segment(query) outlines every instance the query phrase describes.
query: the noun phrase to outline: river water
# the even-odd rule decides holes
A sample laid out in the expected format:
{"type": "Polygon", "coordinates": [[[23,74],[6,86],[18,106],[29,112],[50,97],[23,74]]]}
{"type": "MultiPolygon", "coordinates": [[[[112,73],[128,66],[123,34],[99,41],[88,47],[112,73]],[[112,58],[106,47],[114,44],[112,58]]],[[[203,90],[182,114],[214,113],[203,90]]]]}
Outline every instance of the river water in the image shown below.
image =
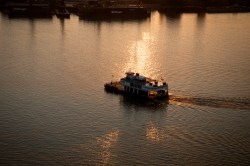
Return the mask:
{"type": "Polygon", "coordinates": [[[139,20],[82,20],[72,14],[70,19],[61,20],[54,17],[50,19],[29,19],[25,18],[9,19],[4,13],[0,14],[0,154],[0,165],[250,165],[250,159],[250,27],[250,13],[234,14],[182,14],[170,15],[153,12],[150,18],[139,20]],[[155,104],[140,101],[105,92],[103,88],[104,83],[123,77],[125,72],[130,70],[157,79],[163,79],[169,83],[170,100],[155,104]]]}

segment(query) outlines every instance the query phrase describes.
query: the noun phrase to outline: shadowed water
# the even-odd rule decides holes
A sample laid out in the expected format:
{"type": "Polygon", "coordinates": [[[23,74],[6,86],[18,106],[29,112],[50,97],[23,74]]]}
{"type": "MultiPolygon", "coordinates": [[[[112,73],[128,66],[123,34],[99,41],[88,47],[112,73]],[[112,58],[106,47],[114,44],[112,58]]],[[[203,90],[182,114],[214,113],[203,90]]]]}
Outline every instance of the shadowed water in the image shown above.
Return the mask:
{"type": "Polygon", "coordinates": [[[82,20],[72,14],[71,19],[61,20],[54,17],[50,19],[10,19],[1,12],[0,17],[0,113],[0,165],[180,165],[249,165],[250,151],[250,86],[250,46],[250,25],[248,13],[238,14],[181,14],[171,15],[153,12],[150,18],[141,20],[82,20]],[[170,100],[153,103],[141,101],[110,93],[106,93],[103,88],[104,83],[121,78],[127,70],[138,72],[146,76],[164,80],[169,83],[170,100]]]}

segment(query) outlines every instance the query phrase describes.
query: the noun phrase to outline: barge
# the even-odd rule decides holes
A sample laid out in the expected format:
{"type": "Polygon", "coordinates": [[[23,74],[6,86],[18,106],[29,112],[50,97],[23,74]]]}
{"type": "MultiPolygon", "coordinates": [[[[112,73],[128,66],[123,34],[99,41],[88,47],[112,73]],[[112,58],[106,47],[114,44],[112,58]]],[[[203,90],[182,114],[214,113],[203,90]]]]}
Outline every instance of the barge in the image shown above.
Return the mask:
{"type": "Polygon", "coordinates": [[[130,71],[125,73],[127,77],[122,78],[118,81],[112,82],[114,81],[109,82],[104,85],[105,90],[109,92],[114,92],[119,94],[130,95],[147,99],[162,99],[166,98],[166,100],[169,96],[168,91],[168,83],[146,77],[142,76],[138,73],[130,72],[130,71]]]}
{"type": "Polygon", "coordinates": [[[93,0],[83,5],[79,8],[79,16],[82,18],[90,19],[103,18],[111,18],[109,19],[116,18],[132,18],[130,19],[137,18],[146,18],[150,16],[151,10],[148,8],[147,8],[140,4],[119,4],[107,3],[109,4],[98,2],[100,1],[93,1],[93,0]]]}

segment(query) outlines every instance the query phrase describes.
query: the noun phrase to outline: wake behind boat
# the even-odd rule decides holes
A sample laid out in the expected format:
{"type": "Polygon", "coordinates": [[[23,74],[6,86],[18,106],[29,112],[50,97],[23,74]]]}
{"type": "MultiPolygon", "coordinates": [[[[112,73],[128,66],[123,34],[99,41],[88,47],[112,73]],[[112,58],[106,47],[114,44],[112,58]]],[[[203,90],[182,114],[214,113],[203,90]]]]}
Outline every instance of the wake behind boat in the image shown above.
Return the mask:
{"type": "Polygon", "coordinates": [[[132,95],[138,97],[142,97],[147,99],[151,99],[168,98],[168,83],[146,77],[142,76],[138,73],[130,72],[130,71],[125,73],[126,77],[120,79],[120,81],[110,82],[105,84],[104,87],[106,91],[113,92],[121,94],[125,94],[132,95]]]}

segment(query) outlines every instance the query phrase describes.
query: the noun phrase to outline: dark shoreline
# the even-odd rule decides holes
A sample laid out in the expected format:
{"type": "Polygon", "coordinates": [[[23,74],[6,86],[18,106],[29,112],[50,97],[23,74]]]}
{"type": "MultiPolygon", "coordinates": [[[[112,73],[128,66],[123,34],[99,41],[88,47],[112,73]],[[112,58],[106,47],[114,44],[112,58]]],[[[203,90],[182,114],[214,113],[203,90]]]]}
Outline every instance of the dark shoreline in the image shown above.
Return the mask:
{"type": "Polygon", "coordinates": [[[186,7],[163,7],[155,8],[155,10],[157,10],[161,12],[181,13],[243,13],[250,12],[250,8],[244,7],[208,7],[204,8],[200,7],[194,7],[188,6],[186,7]]]}
{"type": "MultiPolygon", "coordinates": [[[[0,3],[0,10],[5,12],[9,14],[10,17],[14,16],[34,17],[38,16],[39,17],[51,17],[55,12],[59,8],[67,9],[70,13],[73,13],[78,15],[81,16],[82,14],[80,9],[85,5],[79,1],[78,3],[71,1],[65,1],[62,7],[61,4],[54,4],[47,2],[49,3],[34,4],[31,6],[27,3],[0,3]],[[24,8],[24,6],[26,11],[24,13],[22,10],[18,11],[12,10],[15,8],[24,8]]],[[[130,2],[126,2],[121,5],[140,5],[149,10],[152,11],[156,10],[163,13],[245,13],[250,12],[250,6],[247,4],[246,6],[236,5],[230,5],[232,6],[226,5],[223,6],[219,5],[209,6],[202,4],[204,5],[173,5],[158,3],[143,3],[143,1],[141,2],[134,2],[133,4],[130,2]]],[[[94,14],[98,14],[98,10],[92,13],[94,14]]],[[[110,6],[106,5],[108,6],[103,7],[104,9],[110,7],[110,6]]],[[[116,2],[115,5],[120,4],[120,3],[116,2]]]]}

